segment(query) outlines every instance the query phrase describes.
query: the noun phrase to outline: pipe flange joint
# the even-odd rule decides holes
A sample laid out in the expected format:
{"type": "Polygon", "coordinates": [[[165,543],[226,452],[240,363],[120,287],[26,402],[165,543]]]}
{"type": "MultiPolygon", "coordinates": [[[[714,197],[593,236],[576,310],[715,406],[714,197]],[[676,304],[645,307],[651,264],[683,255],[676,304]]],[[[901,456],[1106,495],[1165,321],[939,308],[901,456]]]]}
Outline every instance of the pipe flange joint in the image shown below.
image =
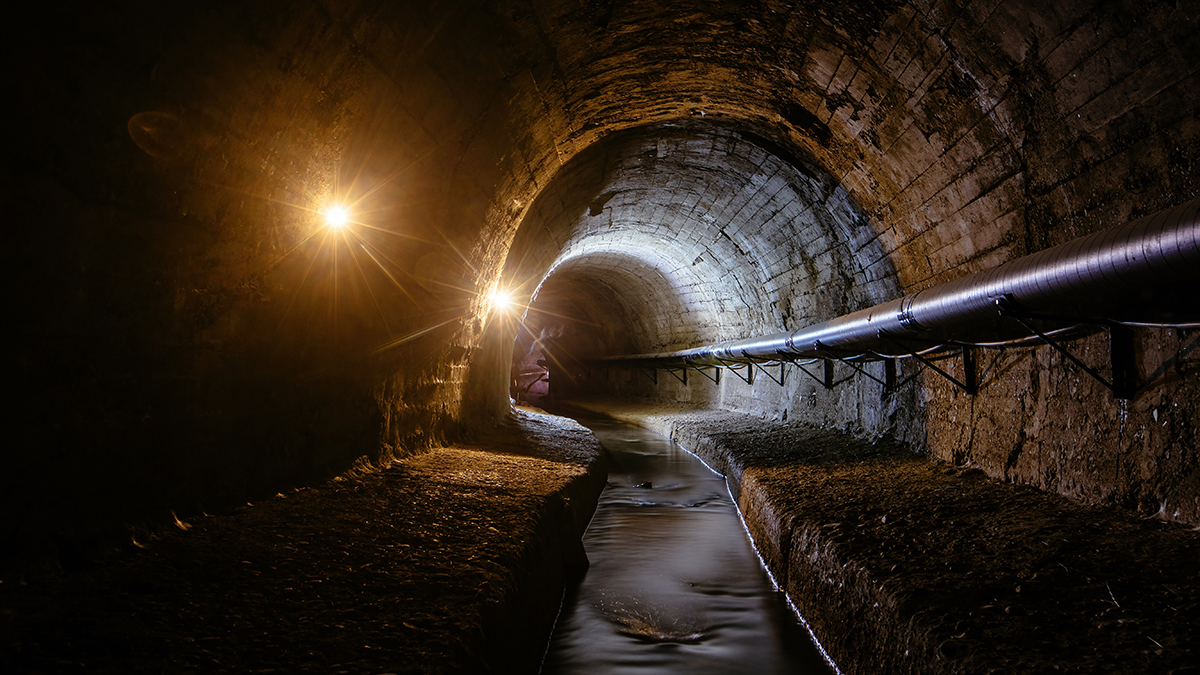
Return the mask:
{"type": "Polygon", "coordinates": [[[913,314],[912,307],[917,295],[914,295],[902,300],[899,309],[897,319],[901,326],[909,330],[916,331],[921,329],[922,327],[913,314]]]}

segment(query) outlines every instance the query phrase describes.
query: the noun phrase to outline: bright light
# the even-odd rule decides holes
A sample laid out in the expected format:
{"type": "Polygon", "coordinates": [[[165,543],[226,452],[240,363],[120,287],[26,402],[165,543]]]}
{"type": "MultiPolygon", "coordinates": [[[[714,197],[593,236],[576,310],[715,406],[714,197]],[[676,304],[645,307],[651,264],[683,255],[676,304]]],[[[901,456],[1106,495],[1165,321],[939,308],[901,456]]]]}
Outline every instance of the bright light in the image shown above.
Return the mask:
{"type": "Polygon", "coordinates": [[[506,312],[514,306],[514,300],[510,292],[498,289],[492,291],[489,297],[489,302],[490,306],[493,311],[506,312]]]}
{"type": "Polygon", "coordinates": [[[334,229],[339,229],[343,227],[348,223],[349,219],[347,211],[341,207],[330,207],[325,212],[326,222],[328,226],[334,229]]]}

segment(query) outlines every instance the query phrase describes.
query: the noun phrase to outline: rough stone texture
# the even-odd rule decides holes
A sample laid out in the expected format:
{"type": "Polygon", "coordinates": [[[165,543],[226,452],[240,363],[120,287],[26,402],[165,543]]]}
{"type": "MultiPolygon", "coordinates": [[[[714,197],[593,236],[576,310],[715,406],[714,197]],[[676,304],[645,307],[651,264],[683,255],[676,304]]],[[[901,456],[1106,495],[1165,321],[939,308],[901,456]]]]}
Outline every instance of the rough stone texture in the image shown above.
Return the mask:
{"type": "MultiPolygon", "coordinates": [[[[909,361],[899,364],[899,379],[914,378],[896,394],[884,395],[882,386],[841,363],[835,366],[836,388],[827,391],[819,381],[822,365],[786,366],[781,387],[779,365],[756,371],[752,384],[744,381],[745,374],[725,371],[718,384],[693,371],[685,382],[662,372],[655,384],[640,371],[594,375],[580,390],[630,393],[650,400],[701,403],[781,421],[799,420],[873,439],[885,437],[900,440],[942,462],[982,470],[992,478],[1028,484],[1090,503],[1115,503],[1139,512],[1191,524],[1200,523],[1200,457],[1197,453],[1195,418],[1190,405],[1197,393],[1196,330],[1143,329],[1138,337],[1139,373],[1145,385],[1133,401],[1116,401],[1105,387],[1049,347],[983,352],[980,368],[986,373],[978,396],[969,396],[940,376],[909,361]]],[[[1100,333],[1068,344],[1072,351],[1107,375],[1108,337],[1100,333]]],[[[961,363],[952,359],[939,365],[961,376],[961,363]]],[[[876,378],[884,378],[882,363],[863,366],[876,378]]]]}
{"type": "Polygon", "coordinates": [[[576,404],[666,433],[724,474],[764,560],[843,673],[1194,673],[1200,620],[1200,532],[1172,523],[1137,518],[1115,507],[1085,507],[1055,495],[987,479],[978,471],[939,466],[888,442],[870,444],[811,426],[773,422],[732,412],[593,401],[576,404]]]}
{"type": "Polygon", "coordinates": [[[268,670],[321,673],[536,673],[546,648],[567,580],[586,563],[580,538],[606,480],[603,452],[589,432],[566,419],[529,414],[497,431],[488,448],[447,447],[379,469],[363,470],[314,488],[292,491],[225,516],[200,517],[158,537],[139,536],[138,546],[111,552],[67,574],[49,571],[4,577],[0,585],[0,668],[9,673],[60,672],[117,673],[262,672],[268,670]]]}
{"type": "MultiPolygon", "coordinates": [[[[4,374],[21,400],[8,411],[0,523],[5,555],[72,555],[126,525],[221,508],[337,474],[358,458],[399,458],[481,433],[504,414],[515,324],[489,311],[488,292],[513,279],[585,314],[613,317],[610,343],[655,346],[796,324],[950,279],[1192,198],[1199,145],[1196,90],[1197,12],[1176,2],[880,1],[869,2],[520,0],[425,2],[263,0],[196,5],[118,0],[108,3],[41,4],[6,27],[2,48],[13,65],[11,138],[0,171],[5,234],[0,263],[11,302],[4,374]],[[340,236],[322,228],[320,212],[338,200],[353,205],[355,224],[340,236]],[[624,241],[599,227],[611,214],[632,238],[624,241]]],[[[1170,357],[1194,335],[1148,333],[1140,362],[1155,384],[1125,411],[1072,368],[1032,366],[1057,359],[1044,351],[1014,357],[997,383],[971,402],[924,376],[899,399],[880,403],[871,383],[856,379],[831,402],[798,388],[781,397],[762,379],[743,390],[730,377],[722,405],[898,436],[936,455],[1065,494],[1119,502],[1199,523],[1194,361],[1170,357]]],[[[715,400],[693,384],[680,396],[715,400]]]]}
{"type": "MultiPolygon", "coordinates": [[[[791,216],[790,228],[772,227],[782,190],[752,171],[739,180],[736,156],[718,174],[696,165],[702,142],[675,149],[668,137],[683,125],[672,123],[663,143],[644,142],[639,165],[609,160],[607,173],[568,165],[522,223],[540,229],[547,213],[573,233],[546,235],[523,228],[515,241],[509,278],[541,277],[522,238],[528,236],[556,258],[531,313],[586,318],[538,328],[543,334],[582,333],[581,352],[598,339],[588,323],[605,314],[625,328],[598,353],[634,345],[642,353],[793,328],[890,293],[909,293],[1192,198],[1195,192],[1191,169],[1196,150],[1193,97],[1186,91],[1198,65],[1180,51],[1197,40],[1195,13],[1172,5],[1061,5],[1051,9],[1016,3],[973,2],[883,7],[859,14],[865,33],[820,12],[810,15],[762,22],[750,11],[741,17],[750,34],[784,34],[750,79],[794,99],[776,107],[782,126],[717,105],[736,98],[742,78],[694,102],[693,118],[721,118],[756,136],[800,173],[831,176],[846,196],[845,214],[863,213],[863,226],[834,229],[835,255],[821,259],[819,273],[803,275],[804,257],[830,249],[801,235],[804,219],[791,216]],[[735,211],[736,249],[691,257],[710,232],[730,210],[705,207],[704,197],[739,188],[751,202],[775,207],[735,211]],[[673,150],[688,167],[678,178],[656,179],[673,150]],[[726,267],[714,269],[716,294],[693,271],[712,257],[726,267]],[[612,232],[595,223],[612,203],[612,232]],[[627,214],[626,191],[636,196],[637,217],[627,214]],[[840,287],[832,270],[843,270],[853,281],[840,287]],[[734,270],[741,251],[751,251],[746,268],[734,270]]],[[[585,386],[831,425],[875,437],[891,435],[947,461],[1091,502],[1106,501],[1194,524],[1200,522],[1200,467],[1194,447],[1197,394],[1191,331],[1147,330],[1140,335],[1139,368],[1146,387],[1135,402],[1125,405],[1050,349],[1009,353],[997,360],[982,396],[963,397],[936,374],[923,373],[895,399],[881,399],[879,385],[839,365],[850,384],[828,392],[793,368],[783,389],[762,376],[751,386],[727,373],[719,388],[693,373],[687,385],[661,373],[655,386],[636,371],[595,378],[585,386]]],[[[1096,337],[1071,346],[1104,371],[1105,347],[1096,337]]],[[[751,43],[723,52],[736,62],[756,54],[751,43]]],[[[639,56],[670,51],[671,32],[639,56]]],[[[595,145],[607,148],[628,142],[614,132],[595,145]]],[[[670,72],[681,66],[661,57],[651,66],[670,72]]],[[[575,158],[581,164],[600,153],[594,146],[575,158]]],[[[708,55],[702,39],[691,53],[708,55]]],[[[801,191],[793,199],[821,203],[801,191]]]]}

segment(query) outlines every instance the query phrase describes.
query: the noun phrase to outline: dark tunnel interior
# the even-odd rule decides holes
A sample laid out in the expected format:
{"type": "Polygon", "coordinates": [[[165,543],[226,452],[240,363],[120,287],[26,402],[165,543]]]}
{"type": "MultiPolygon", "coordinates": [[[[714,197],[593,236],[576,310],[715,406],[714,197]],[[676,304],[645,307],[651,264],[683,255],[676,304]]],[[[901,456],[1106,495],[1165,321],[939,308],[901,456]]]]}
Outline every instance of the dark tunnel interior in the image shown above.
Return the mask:
{"type": "MultiPolygon", "coordinates": [[[[106,613],[165,611],[172,573],[203,598],[207,550],[228,552],[230,580],[266,537],[281,538],[261,560],[318,539],[331,560],[374,541],[404,589],[374,615],[402,661],[367,659],[341,642],[306,660],[268,642],[242,651],[282,669],[535,673],[563,591],[579,571],[579,542],[611,466],[589,431],[550,413],[606,414],[669,436],[721,474],[762,559],[839,672],[1102,672],[1193,672],[1200,608],[1200,318],[1193,261],[1113,295],[1111,315],[1078,319],[1071,311],[1108,302],[1102,289],[1028,319],[1050,338],[945,341],[937,351],[896,342],[904,359],[829,350],[691,367],[616,361],[798,331],[950,284],[1128,224],[1180,220],[1177,248],[1197,260],[1197,164],[1200,160],[1200,7],[1170,0],[734,0],[263,0],[205,3],[112,0],[39,5],[5,23],[10,124],[0,176],[4,231],[0,262],[8,303],[4,378],[10,391],[0,484],[0,644],[11,672],[63,672],[54,641],[95,672],[252,670],[251,660],[169,656],[201,644],[196,622],[104,626],[106,613]],[[1027,611],[1003,593],[1060,587],[1027,611]],[[100,631],[145,636],[143,647],[93,647],[116,638],[100,631]],[[1061,629],[1063,639],[1023,654],[1017,644],[1061,629]],[[1153,573],[1052,573],[1103,564],[1153,573]],[[49,602],[87,587],[109,599],[49,602]],[[96,618],[65,623],[55,612],[86,612],[96,618]]],[[[301,577],[366,589],[334,563],[291,561],[278,589],[301,577]]],[[[300,628],[264,619],[284,646],[302,640],[300,628]]],[[[214,609],[206,625],[243,625],[214,609]]]]}

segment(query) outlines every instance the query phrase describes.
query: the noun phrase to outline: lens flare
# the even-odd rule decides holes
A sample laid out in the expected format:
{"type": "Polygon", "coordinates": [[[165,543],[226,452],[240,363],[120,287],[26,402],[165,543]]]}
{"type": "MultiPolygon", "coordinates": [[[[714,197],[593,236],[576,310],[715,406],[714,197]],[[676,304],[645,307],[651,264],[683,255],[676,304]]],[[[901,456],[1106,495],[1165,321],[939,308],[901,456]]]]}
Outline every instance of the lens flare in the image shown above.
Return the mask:
{"type": "Polygon", "coordinates": [[[490,294],[488,300],[489,305],[492,311],[497,312],[507,312],[512,309],[515,303],[511,293],[507,291],[499,289],[495,289],[490,294]]]}
{"type": "Polygon", "coordinates": [[[349,221],[349,216],[346,210],[342,207],[329,207],[325,212],[326,224],[333,229],[339,229],[345,226],[349,221]]]}

